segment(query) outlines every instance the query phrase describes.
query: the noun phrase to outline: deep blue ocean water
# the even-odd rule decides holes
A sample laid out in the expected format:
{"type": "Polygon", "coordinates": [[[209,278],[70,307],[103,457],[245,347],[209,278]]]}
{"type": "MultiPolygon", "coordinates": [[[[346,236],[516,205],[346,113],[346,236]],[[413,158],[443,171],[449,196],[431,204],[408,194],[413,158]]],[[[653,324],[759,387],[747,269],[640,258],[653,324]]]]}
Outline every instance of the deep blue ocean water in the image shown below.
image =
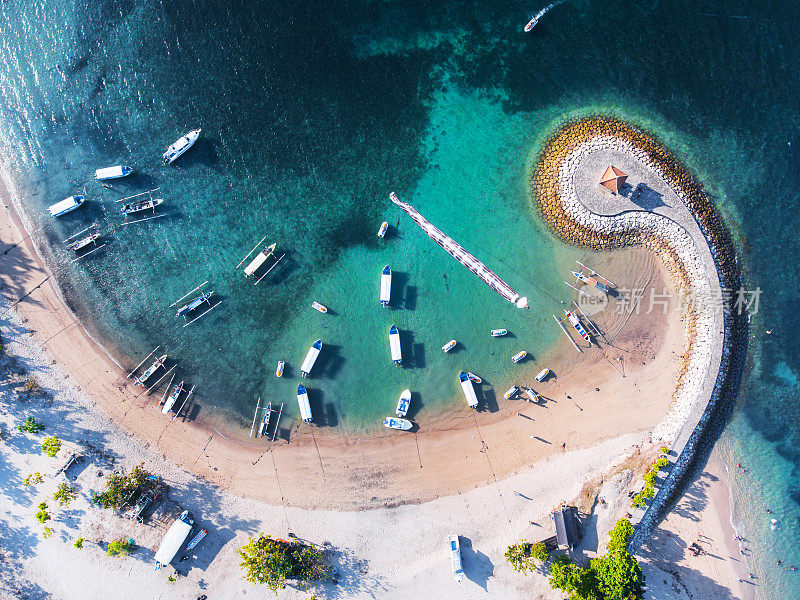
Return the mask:
{"type": "Polygon", "coordinates": [[[303,355],[314,338],[323,338],[327,352],[310,387],[322,423],[354,432],[369,428],[392,407],[403,387],[417,390],[418,418],[458,397],[454,373],[466,366],[499,385],[509,373],[506,357],[522,347],[539,356],[559,335],[547,312],[567,291],[553,265],[560,248],[530,212],[525,195],[525,161],[556,121],[566,115],[606,110],[641,124],[658,135],[694,170],[731,221],[751,285],[763,288],[739,410],[719,444],[731,465],[741,462],[748,470],[734,472],[736,521],[757,541],[763,597],[790,598],[800,589],[800,575],[774,567],[776,558],[800,566],[800,425],[796,261],[800,253],[797,204],[800,195],[799,6],[780,2],[640,2],[572,0],[552,9],[529,35],[520,29],[541,5],[522,2],[348,2],[338,6],[309,2],[39,2],[0,3],[0,141],[26,193],[24,202],[74,308],[126,364],[135,363],[157,344],[164,344],[201,391],[202,408],[244,428],[257,396],[286,401],[291,414],[297,412],[292,394],[303,355]],[[445,255],[386,200],[392,188],[533,300],[529,319],[445,255]],[[255,288],[232,268],[263,235],[288,254],[281,268],[255,288]],[[202,320],[183,330],[168,304],[206,278],[224,303],[202,320]],[[119,229],[114,199],[158,186],[166,202],[158,220],[119,229]],[[85,261],[70,264],[60,241],[94,220],[107,235],[109,245],[85,261]],[[205,128],[199,144],[168,169],[158,162],[164,146],[195,126],[205,128]],[[130,163],[139,173],[105,190],[91,178],[94,167],[130,163]],[[47,205],[86,188],[87,206],[55,223],[45,216],[47,205]],[[395,269],[397,286],[390,312],[376,306],[380,268],[388,262],[395,269]],[[393,321],[403,330],[407,368],[395,369],[388,361],[387,329],[393,321]],[[517,337],[490,345],[488,328],[507,326],[517,337]],[[445,357],[438,348],[453,336],[463,342],[459,353],[445,357]],[[333,314],[321,315],[308,308],[314,298],[330,306],[333,314]],[[291,366],[280,382],[272,373],[281,358],[291,366]],[[385,241],[374,235],[384,218],[393,225],[385,241]],[[766,508],[780,519],[780,528],[771,530],[766,508]]]}

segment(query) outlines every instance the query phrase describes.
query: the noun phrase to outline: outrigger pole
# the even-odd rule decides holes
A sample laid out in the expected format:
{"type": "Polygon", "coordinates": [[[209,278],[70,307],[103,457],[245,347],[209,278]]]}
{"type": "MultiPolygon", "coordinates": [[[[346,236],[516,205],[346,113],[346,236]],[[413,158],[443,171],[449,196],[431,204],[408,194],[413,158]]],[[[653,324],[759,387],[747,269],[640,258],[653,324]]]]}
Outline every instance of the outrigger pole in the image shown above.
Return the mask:
{"type": "Polygon", "coordinates": [[[166,389],[163,396],[161,400],[158,404],[159,408],[165,401],[169,392],[169,390],[176,375],[177,374],[173,374],[168,383],[166,387],[166,389]]]}
{"type": "Polygon", "coordinates": [[[160,185],[159,187],[131,196],[117,200],[114,201],[117,202],[123,202],[140,196],[147,195],[149,196],[153,192],[160,190],[160,185]]]}
{"type": "Polygon", "coordinates": [[[69,237],[64,240],[66,242],[96,227],[96,222],[95,224],[94,222],[84,229],[69,237]]]}
{"type": "Polygon", "coordinates": [[[252,423],[249,437],[252,438],[253,436],[254,429],[257,416],[258,412],[260,408],[260,396],[257,401],[257,406],[254,413],[253,423],[252,423]]]}
{"type": "Polygon", "coordinates": [[[196,386],[193,385],[177,412],[173,415],[172,419],[173,421],[177,419],[186,403],[189,399],[192,394],[193,393],[196,386]]]}
{"type": "Polygon", "coordinates": [[[175,369],[177,365],[175,364],[160,377],[151,387],[147,389],[145,394],[146,396],[150,394],[153,389],[170,373],[175,369]]]}
{"type": "Polygon", "coordinates": [[[563,332],[578,352],[581,353],[583,352],[581,348],[577,345],[573,338],[572,338],[564,327],[561,321],[554,315],[552,315],[563,332]]]}
{"type": "Polygon", "coordinates": [[[260,277],[255,281],[254,285],[258,285],[259,282],[265,277],[269,274],[269,272],[275,268],[282,258],[284,258],[286,254],[285,253],[279,257],[273,265],[260,277]]]}
{"type": "Polygon", "coordinates": [[[127,378],[131,378],[134,373],[147,361],[147,359],[151,357],[160,347],[160,345],[159,345],[138,364],[131,372],[127,374],[127,378]]]}
{"type": "Polygon", "coordinates": [[[283,407],[284,403],[282,401],[280,408],[278,416],[276,422],[271,441],[275,441],[277,434],[283,407]]]}
{"type": "Polygon", "coordinates": [[[248,254],[241,260],[239,264],[237,264],[236,269],[238,269],[253,252],[263,243],[267,236],[264,236],[248,254]]]}
{"type": "Polygon", "coordinates": [[[591,320],[581,308],[574,300],[573,303],[577,309],[586,320],[590,326],[592,333],[598,337],[605,339],[605,337],[591,320]]]}
{"type": "Polygon", "coordinates": [[[190,295],[194,292],[200,289],[208,283],[208,280],[199,285],[183,296],[168,306],[172,307],[177,305],[180,301],[184,299],[190,295]]]}
{"type": "Polygon", "coordinates": [[[217,307],[224,301],[220,300],[215,304],[214,304],[197,316],[191,320],[187,321],[182,327],[186,327],[217,307]]]}

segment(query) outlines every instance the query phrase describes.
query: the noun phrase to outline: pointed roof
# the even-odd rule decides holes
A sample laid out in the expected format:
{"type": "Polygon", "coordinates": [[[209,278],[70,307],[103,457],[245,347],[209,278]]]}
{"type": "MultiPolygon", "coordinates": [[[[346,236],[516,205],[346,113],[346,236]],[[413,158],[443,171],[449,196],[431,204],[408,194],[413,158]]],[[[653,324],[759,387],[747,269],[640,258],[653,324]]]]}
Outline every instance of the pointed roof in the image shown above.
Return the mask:
{"type": "Polygon", "coordinates": [[[609,165],[604,172],[600,179],[599,183],[614,193],[619,193],[619,189],[625,181],[628,175],[612,165],[609,165]]]}

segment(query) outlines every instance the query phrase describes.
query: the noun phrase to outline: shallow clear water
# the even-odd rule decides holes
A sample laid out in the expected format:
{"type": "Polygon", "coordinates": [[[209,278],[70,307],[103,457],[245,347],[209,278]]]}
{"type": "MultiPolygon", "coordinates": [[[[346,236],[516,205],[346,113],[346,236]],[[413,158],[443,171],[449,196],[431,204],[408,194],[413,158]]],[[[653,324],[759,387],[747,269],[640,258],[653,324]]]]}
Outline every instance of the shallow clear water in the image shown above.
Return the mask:
{"type": "MultiPolygon", "coordinates": [[[[799,564],[796,530],[800,483],[797,304],[796,275],[800,146],[798,110],[798,6],[781,2],[566,2],[550,10],[528,36],[520,28],[541,7],[514,1],[452,4],[352,2],[333,11],[323,3],[99,2],[86,6],[61,0],[0,6],[0,139],[31,194],[25,201],[42,236],[55,245],[48,254],[77,310],[131,363],[162,342],[201,391],[203,411],[215,407],[238,425],[246,425],[256,396],[286,400],[293,414],[297,369],[309,343],[320,336],[327,345],[319,375],[309,385],[323,422],[351,432],[368,428],[392,407],[401,388],[413,387],[423,414],[459,400],[454,374],[464,366],[501,385],[512,353],[522,346],[539,356],[559,334],[546,318],[567,290],[552,263],[558,247],[530,213],[524,196],[525,160],[556,118],[600,109],[637,121],[658,134],[698,175],[734,224],[751,283],[765,289],[752,340],[753,367],[743,388],[741,408],[721,443],[731,461],[747,463],[749,480],[735,476],[738,517],[765,547],[774,531],[763,531],[766,501],[781,511],[781,540],[799,564]],[[530,318],[512,307],[443,253],[386,200],[392,188],[534,301],[530,318]],[[264,234],[287,253],[284,266],[255,288],[232,268],[264,234]],[[158,185],[166,201],[162,219],[118,229],[113,200],[158,185]],[[167,304],[206,278],[224,304],[195,325],[183,330],[167,304]],[[59,241],[96,219],[109,239],[108,246],[86,261],[70,265],[59,241]],[[201,142],[169,169],[158,162],[162,147],[197,125],[205,128],[201,142]],[[140,174],[106,191],[91,179],[91,169],[120,163],[135,166],[140,174]],[[46,206],[85,187],[89,205],[56,223],[44,218],[46,206]],[[405,332],[406,368],[396,369],[388,362],[387,328],[393,321],[405,332]],[[398,275],[392,311],[377,307],[379,271],[388,262],[398,275]],[[288,360],[292,376],[278,383],[273,374],[277,359],[288,360]],[[453,336],[464,343],[457,353],[445,357],[438,348],[453,336]],[[517,338],[491,341],[487,329],[507,326],[517,338]],[[385,218],[394,226],[384,242],[376,238],[377,225],[385,218]],[[313,298],[327,304],[335,314],[319,315],[308,307],[313,298]]],[[[775,585],[758,587],[764,597],[786,598],[799,587],[793,573],[764,571],[775,585]]]]}

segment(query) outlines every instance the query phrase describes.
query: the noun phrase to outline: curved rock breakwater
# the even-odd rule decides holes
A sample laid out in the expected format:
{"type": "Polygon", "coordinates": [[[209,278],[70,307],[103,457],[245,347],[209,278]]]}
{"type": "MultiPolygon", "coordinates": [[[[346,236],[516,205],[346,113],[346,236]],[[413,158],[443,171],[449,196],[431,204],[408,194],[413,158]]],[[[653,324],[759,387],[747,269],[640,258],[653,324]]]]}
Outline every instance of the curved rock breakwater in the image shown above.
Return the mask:
{"type": "Polygon", "coordinates": [[[742,287],[742,275],[730,235],[717,210],[696,179],[677,161],[656,138],[621,120],[605,116],[595,116],[568,122],[548,138],[531,175],[530,186],[541,216],[560,237],[571,244],[594,250],[611,250],[633,245],[645,246],[660,257],[684,299],[682,316],[685,343],[669,413],[653,431],[653,439],[668,440],[678,457],[646,512],[640,516],[630,547],[641,546],[681,493],[685,482],[710,451],[735,403],[747,352],[748,320],[744,312],[725,310],[721,300],[742,287]],[[658,202],[638,202],[599,191],[598,178],[610,162],[630,174],[629,181],[641,184],[658,202]]]}

